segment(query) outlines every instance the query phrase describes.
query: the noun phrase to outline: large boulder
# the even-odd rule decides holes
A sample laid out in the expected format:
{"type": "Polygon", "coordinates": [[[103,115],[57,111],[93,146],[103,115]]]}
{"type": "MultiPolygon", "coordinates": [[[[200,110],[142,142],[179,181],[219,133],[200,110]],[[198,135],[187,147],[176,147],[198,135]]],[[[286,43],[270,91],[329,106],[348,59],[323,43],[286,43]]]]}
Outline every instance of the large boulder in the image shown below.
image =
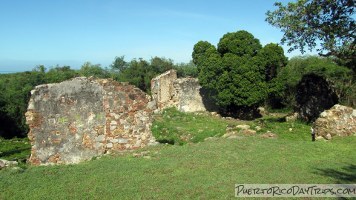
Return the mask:
{"type": "Polygon", "coordinates": [[[356,134],[356,110],[350,107],[343,106],[336,104],[332,108],[321,113],[319,118],[314,122],[313,126],[314,132],[316,137],[322,137],[326,139],[330,139],[334,136],[348,136],[356,134]]]}
{"type": "Polygon", "coordinates": [[[303,76],[303,77],[297,86],[297,92],[296,96],[298,116],[303,120],[308,122],[312,122],[316,120],[321,112],[330,108],[334,105],[338,103],[338,98],[335,92],[333,91],[332,84],[319,75],[313,74],[308,74],[303,76]]]}
{"type": "Polygon", "coordinates": [[[149,107],[150,97],[139,89],[126,83],[119,83],[110,79],[97,79],[97,80],[80,77],[57,84],[47,84],[38,86],[32,91],[27,113],[26,114],[26,119],[30,129],[28,136],[32,145],[30,163],[35,165],[48,164],[60,164],[77,163],[84,160],[110,152],[134,149],[142,147],[154,142],[154,138],[151,132],[152,116],[151,118],[152,111],[149,107]]]}

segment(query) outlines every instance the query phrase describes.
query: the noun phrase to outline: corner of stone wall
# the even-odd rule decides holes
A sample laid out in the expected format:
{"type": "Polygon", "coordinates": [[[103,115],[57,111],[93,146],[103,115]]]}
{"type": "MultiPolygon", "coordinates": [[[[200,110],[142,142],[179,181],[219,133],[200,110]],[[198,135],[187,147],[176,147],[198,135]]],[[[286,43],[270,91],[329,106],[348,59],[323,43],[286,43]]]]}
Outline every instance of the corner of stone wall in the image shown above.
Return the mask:
{"type": "Polygon", "coordinates": [[[351,107],[344,106],[337,104],[331,108],[322,112],[313,124],[313,127],[316,138],[332,139],[332,137],[337,136],[349,136],[356,135],[356,110],[351,107]]]}
{"type": "Polygon", "coordinates": [[[159,111],[166,108],[172,107],[176,107],[179,111],[186,112],[196,112],[207,111],[213,109],[215,110],[214,103],[212,99],[207,96],[202,88],[199,83],[198,78],[177,78],[176,71],[170,70],[152,79],[151,86],[152,96],[157,105],[159,111]]]}
{"type": "Polygon", "coordinates": [[[168,71],[160,75],[159,75],[151,80],[151,86],[152,100],[156,102],[157,110],[161,110],[165,108],[170,107],[174,104],[173,100],[174,92],[173,83],[177,78],[177,71],[173,69],[172,69],[168,71]]]}

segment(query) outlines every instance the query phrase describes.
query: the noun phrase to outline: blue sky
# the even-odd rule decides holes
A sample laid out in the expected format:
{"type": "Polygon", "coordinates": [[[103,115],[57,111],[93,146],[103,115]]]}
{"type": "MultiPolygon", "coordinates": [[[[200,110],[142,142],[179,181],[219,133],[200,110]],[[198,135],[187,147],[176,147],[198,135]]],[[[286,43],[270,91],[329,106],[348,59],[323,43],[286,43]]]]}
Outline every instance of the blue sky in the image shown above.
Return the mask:
{"type": "MultiPolygon", "coordinates": [[[[110,65],[116,56],[125,55],[126,60],[137,58],[149,59],[155,56],[170,58],[177,62],[189,62],[194,44],[203,39],[215,45],[225,33],[240,30],[246,30],[253,34],[264,45],[271,42],[278,43],[283,35],[278,29],[271,26],[265,21],[265,13],[269,10],[274,9],[274,0],[154,0],[35,0],[0,0],[0,73],[29,70],[42,63],[47,67],[57,65],[68,65],[77,70],[84,62],[88,61],[94,64],[98,63],[105,67],[110,65]]],[[[297,51],[291,54],[285,53],[289,57],[301,54],[297,51]]],[[[288,47],[284,47],[286,53],[288,47]]]]}

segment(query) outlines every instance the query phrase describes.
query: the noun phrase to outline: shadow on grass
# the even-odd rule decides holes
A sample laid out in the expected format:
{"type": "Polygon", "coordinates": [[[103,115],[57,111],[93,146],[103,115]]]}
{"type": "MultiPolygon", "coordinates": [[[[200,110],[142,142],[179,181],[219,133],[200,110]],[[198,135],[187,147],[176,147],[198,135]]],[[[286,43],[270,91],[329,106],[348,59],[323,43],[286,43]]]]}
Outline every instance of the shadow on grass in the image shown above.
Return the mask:
{"type": "MultiPolygon", "coordinates": [[[[340,169],[342,170],[328,169],[316,169],[317,171],[315,172],[316,174],[324,176],[333,178],[335,182],[333,183],[338,184],[352,184],[356,183],[356,165],[352,164],[350,164],[340,169]]],[[[352,199],[354,198],[337,197],[336,199],[343,200],[352,199]]]]}
{"type": "Polygon", "coordinates": [[[340,170],[330,169],[316,169],[316,174],[322,175],[323,176],[330,177],[334,179],[336,184],[349,184],[356,183],[356,165],[352,164],[351,164],[344,167],[340,170]]]}
{"type": "Polygon", "coordinates": [[[267,123],[282,123],[286,122],[286,121],[285,117],[271,117],[267,118],[263,118],[257,119],[255,121],[259,124],[263,126],[264,125],[267,123]]]}
{"type": "Polygon", "coordinates": [[[10,150],[4,152],[0,152],[0,158],[3,157],[7,157],[11,156],[15,154],[20,154],[24,152],[24,151],[28,151],[32,148],[28,147],[26,148],[18,148],[10,150]]]}
{"type": "Polygon", "coordinates": [[[175,143],[174,139],[158,139],[157,141],[160,143],[174,145],[175,143]]]}

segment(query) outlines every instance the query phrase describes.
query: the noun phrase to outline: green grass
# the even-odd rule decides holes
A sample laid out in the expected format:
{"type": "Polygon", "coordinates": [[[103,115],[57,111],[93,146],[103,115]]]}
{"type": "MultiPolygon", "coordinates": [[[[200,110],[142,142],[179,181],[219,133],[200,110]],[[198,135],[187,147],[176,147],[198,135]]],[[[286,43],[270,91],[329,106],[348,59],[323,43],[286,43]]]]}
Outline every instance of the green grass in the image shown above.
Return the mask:
{"type": "Polygon", "coordinates": [[[260,133],[264,133],[268,131],[270,131],[278,135],[278,137],[295,141],[310,141],[311,139],[311,126],[303,122],[299,121],[285,122],[284,117],[272,117],[269,116],[258,119],[256,119],[254,125],[257,126],[261,126],[261,130],[257,132],[260,133]]]}
{"type": "Polygon", "coordinates": [[[302,122],[297,121],[295,122],[285,122],[284,117],[287,114],[280,113],[275,116],[268,116],[251,121],[226,120],[218,117],[213,117],[206,113],[183,113],[178,111],[174,108],[170,108],[163,111],[162,115],[156,115],[152,128],[153,134],[158,141],[162,143],[177,144],[182,145],[188,143],[195,143],[200,142],[209,137],[218,137],[225,134],[227,126],[232,127],[241,124],[245,124],[250,125],[253,130],[257,126],[261,127],[261,130],[257,131],[258,134],[262,134],[270,131],[276,134],[283,138],[294,140],[301,140],[306,141],[311,139],[310,130],[310,126],[302,122]]]}
{"type": "Polygon", "coordinates": [[[204,139],[208,137],[221,136],[225,133],[226,125],[227,127],[228,122],[219,118],[210,116],[204,113],[183,113],[178,111],[174,108],[170,108],[163,111],[162,115],[155,116],[155,120],[153,124],[152,129],[153,134],[158,141],[163,143],[176,144],[182,145],[190,142],[194,143],[204,141],[204,139]]]}
{"type": "Polygon", "coordinates": [[[7,139],[0,138],[0,159],[10,160],[13,161],[17,161],[21,163],[24,163],[28,157],[30,153],[30,144],[27,138],[22,139],[16,138],[9,140],[5,140],[7,139]]]}
{"type": "MultiPolygon", "coordinates": [[[[356,183],[356,160],[355,147],[356,137],[335,138],[330,141],[322,141],[310,142],[310,126],[297,122],[292,123],[282,122],[269,117],[249,123],[253,127],[258,125],[263,126],[256,136],[242,136],[237,139],[230,139],[217,137],[212,140],[195,143],[189,140],[183,145],[166,145],[162,144],[144,149],[139,151],[146,151],[146,157],[135,157],[131,151],[121,155],[107,156],[77,165],[32,167],[19,171],[8,169],[0,171],[0,199],[199,199],[234,199],[234,184],[239,183],[273,183],[278,184],[309,183],[313,184],[342,183],[356,183]],[[258,136],[268,130],[275,133],[279,136],[274,139],[266,139],[258,136]],[[293,126],[293,132],[288,130],[293,126]]],[[[160,122],[160,127],[179,131],[178,135],[190,131],[190,135],[199,129],[203,129],[203,137],[223,134],[221,130],[225,130],[226,125],[232,126],[243,122],[234,122],[201,115],[184,115],[180,113],[172,114],[168,117],[163,115],[160,122]],[[211,122],[220,127],[211,131],[211,122]],[[196,123],[189,123],[192,116],[196,117],[196,123]],[[174,129],[174,123],[182,128],[174,129]]]]}

